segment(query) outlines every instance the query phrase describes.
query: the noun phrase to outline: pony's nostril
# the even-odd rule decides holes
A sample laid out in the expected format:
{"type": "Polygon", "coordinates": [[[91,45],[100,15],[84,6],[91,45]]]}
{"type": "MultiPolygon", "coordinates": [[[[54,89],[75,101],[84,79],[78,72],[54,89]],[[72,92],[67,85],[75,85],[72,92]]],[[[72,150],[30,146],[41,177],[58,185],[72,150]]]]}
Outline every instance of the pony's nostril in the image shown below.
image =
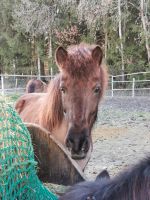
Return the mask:
{"type": "Polygon", "coordinates": [[[64,116],[66,115],[66,111],[65,108],[63,112],[64,116]]]}
{"type": "Polygon", "coordinates": [[[82,147],[81,151],[84,152],[85,151],[85,147],[82,147]]]}
{"type": "Polygon", "coordinates": [[[89,148],[89,144],[88,140],[84,142],[82,146],[81,151],[86,153],[87,151],[88,153],[89,148]]]}
{"type": "Polygon", "coordinates": [[[67,148],[71,149],[73,145],[73,141],[69,139],[68,140],[67,138],[66,143],[67,148]]]}

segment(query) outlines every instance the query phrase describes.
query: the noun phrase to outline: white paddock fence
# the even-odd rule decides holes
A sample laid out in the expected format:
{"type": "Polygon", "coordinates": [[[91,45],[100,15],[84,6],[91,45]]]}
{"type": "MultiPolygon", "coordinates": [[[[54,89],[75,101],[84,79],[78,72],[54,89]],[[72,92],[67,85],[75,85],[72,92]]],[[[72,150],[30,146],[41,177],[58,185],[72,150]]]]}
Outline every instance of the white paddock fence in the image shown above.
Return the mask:
{"type": "Polygon", "coordinates": [[[41,77],[34,75],[0,75],[0,93],[3,95],[7,95],[11,94],[10,95],[15,93],[22,94],[26,91],[25,90],[27,83],[29,80],[34,78],[37,79],[42,79],[40,80],[44,79],[45,81],[49,81],[54,77],[50,75],[48,76],[39,76],[41,77]]]}
{"type": "Polygon", "coordinates": [[[149,96],[150,98],[150,72],[137,72],[139,73],[135,73],[120,75],[110,76],[109,81],[107,93],[107,96],[112,96],[110,97],[119,96],[129,96],[133,97],[138,96],[149,96]]]}
{"type": "MultiPolygon", "coordinates": [[[[129,96],[133,97],[138,96],[149,96],[150,98],[150,72],[138,72],[140,73],[125,74],[123,78],[122,75],[110,76],[109,79],[108,90],[107,88],[106,96],[112,96],[110,97],[121,96],[129,96]]],[[[54,76],[48,75],[50,76],[42,76],[24,75],[0,75],[0,93],[3,95],[7,95],[16,93],[21,94],[25,93],[25,88],[28,81],[33,78],[41,79],[45,79],[47,81],[51,80],[54,76]]]]}

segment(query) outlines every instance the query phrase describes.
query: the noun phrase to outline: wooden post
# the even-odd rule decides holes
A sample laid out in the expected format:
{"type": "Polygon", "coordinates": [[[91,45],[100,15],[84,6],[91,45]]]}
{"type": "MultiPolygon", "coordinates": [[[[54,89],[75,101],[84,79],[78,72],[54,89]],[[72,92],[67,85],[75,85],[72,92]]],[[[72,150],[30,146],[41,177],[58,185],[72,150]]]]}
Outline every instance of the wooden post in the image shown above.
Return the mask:
{"type": "Polygon", "coordinates": [[[135,96],[135,78],[133,78],[132,85],[132,98],[136,97],[135,96]]]}

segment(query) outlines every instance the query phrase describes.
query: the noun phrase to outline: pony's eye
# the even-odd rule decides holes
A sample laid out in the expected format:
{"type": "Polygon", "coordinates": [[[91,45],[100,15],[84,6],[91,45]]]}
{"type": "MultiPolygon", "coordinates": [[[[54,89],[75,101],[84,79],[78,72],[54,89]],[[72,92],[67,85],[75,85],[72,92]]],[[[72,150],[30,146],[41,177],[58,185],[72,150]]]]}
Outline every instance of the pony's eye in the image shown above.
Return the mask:
{"type": "Polygon", "coordinates": [[[97,94],[100,92],[100,86],[96,86],[95,90],[94,88],[94,93],[97,94]]]}
{"type": "Polygon", "coordinates": [[[60,87],[60,91],[64,94],[65,94],[66,90],[64,87],[60,87]]]}

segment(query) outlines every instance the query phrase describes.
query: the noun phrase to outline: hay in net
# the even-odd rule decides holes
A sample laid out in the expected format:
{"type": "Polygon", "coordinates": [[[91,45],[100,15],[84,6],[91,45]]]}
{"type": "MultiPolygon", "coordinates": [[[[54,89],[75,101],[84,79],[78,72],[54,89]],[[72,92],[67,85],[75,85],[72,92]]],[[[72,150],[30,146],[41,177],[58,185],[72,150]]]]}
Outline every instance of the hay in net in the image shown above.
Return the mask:
{"type": "Polygon", "coordinates": [[[30,135],[27,129],[22,122],[20,118],[17,114],[12,108],[12,107],[1,102],[0,105],[0,199],[5,200],[31,200],[29,199],[36,200],[54,200],[58,198],[52,193],[41,183],[36,174],[36,163],[34,160],[34,155],[30,135]]]}

